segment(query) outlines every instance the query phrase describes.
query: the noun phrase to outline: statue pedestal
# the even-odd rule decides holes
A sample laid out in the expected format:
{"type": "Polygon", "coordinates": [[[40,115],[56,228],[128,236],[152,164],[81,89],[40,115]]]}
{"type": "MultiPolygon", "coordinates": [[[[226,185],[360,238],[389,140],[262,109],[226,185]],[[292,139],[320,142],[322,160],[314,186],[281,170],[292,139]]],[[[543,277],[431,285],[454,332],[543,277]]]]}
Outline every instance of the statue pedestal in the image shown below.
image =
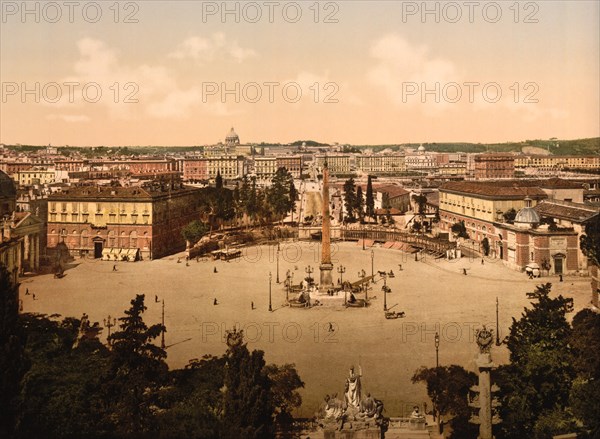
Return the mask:
{"type": "Polygon", "coordinates": [[[329,263],[323,263],[319,266],[320,272],[320,276],[319,293],[326,293],[327,289],[335,288],[332,280],[332,276],[333,264],[329,263]]]}

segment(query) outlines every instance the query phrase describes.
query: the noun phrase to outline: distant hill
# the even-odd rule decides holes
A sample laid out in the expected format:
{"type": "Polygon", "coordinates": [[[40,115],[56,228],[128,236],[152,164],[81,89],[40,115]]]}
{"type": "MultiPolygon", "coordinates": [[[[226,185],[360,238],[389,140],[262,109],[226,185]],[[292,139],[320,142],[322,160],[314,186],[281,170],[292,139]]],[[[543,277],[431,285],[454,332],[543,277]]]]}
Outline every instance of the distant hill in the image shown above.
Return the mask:
{"type": "Polygon", "coordinates": [[[311,140],[299,140],[289,144],[292,146],[302,146],[305,142],[306,146],[315,147],[324,146],[328,146],[330,145],[325,143],[321,143],[311,140]]]}
{"type": "MultiPolygon", "coordinates": [[[[493,143],[489,144],[461,142],[445,143],[423,143],[427,151],[442,152],[465,152],[469,153],[486,152],[519,152],[534,151],[538,149],[554,155],[600,155],[600,138],[589,138],[587,139],[563,140],[558,139],[546,140],[528,140],[520,142],[493,143]]],[[[107,146],[93,147],[60,146],[59,151],[66,155],[77,152],[86,156],[94,156],[108,154],[115,156],[120,155],[158,155],[167,153],[193,151],[202,150],[200,146],[107,146]]],[[[415,149],[419,147],[419,143],[410,143],[406,144],[378,145],[344,145],[344,151],[357,151],[368,149],[378,152],[387,149],[398,151],[408,147],[415,149]]],[[[8,148],[25,152],[37,152],[47,146],[21,145],[4,145],[8,148]]],[[[308,146],[317,147],[330,145],[312,140],[299,140],[289,144],[298,147],[304,143],[308,146]]],[[[276,146],[281,144],[263,143],[258,146],[276,146]]]]}
{"type": "MultiPolygon", "coordinates": [[[[547,151],[554,155],[595,155],[600,154],[600,138],[590,138],[588,139],[564,140],[528,140],[521,142],[491,143],[492,144],[472,143],[423,143],[427,151],[444,152],[465,152],[469,153],[492,152],[522,152],[524,148],[540,148],[547,151]]],[[[415,149],[421,145],[413,142],[412,144],[392,145],[362,145],[354,147],[362,149],[371,149],[375,152],[387,149],[398,150],[402,148],[409,147],[415,149]]]]}

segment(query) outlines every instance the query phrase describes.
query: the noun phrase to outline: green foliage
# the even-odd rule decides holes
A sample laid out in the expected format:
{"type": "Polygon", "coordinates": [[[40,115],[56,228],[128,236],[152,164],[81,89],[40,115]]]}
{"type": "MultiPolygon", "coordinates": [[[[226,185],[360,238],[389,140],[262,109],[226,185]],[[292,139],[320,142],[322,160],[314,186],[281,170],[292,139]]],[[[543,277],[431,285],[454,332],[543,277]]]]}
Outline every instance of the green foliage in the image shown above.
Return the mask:
{"type": "Polygon", "coordinates": [[[274,410],[270,391],[271,383],[265,371],[264,351],[249,351],[245,343],[241,343],[238,345],[230,346],[226,354],[224,406],[224,417],[226,421],[223,433],[221,437],[230,439],[245,438],[267,438],[272,437],[272,414],[274,410]]]}
{"type": "Polygon", "coordinates": [[[581,235],[580,240],[580,247],[583,253],[591,260],[594,265],[600,266],[600,215],[596,215],[591,221],[586,224],[585,229],[585,234],[581,235]]]}
{"type": "Polygon", "coordinates": [[[431,368],[422,367],[416,371],[411,379],[412,383],[424,382],[427,387],[427,393],[438,413],[446,419],[450,418],[450,425],[453,431],[451,439],[476,439],[478,429],[468,422],[471,412],[467,399],[469,390],[477,381],[477,376],[458,365],[450,365],[450,366],[431,368]]]}
{"type": "Polygon", "coordinates": [[[571,335],[571,329],[565,315],[573,309],[573,299],[561,297],[550,298],[551,284],[547,283],[536,287],[532,308],[526,308],[520,320],[514,319],[506,343],[510,353],[510,364],[499,368],[498,382],[501,389],[503,438],[538,437],[536,432],[546,431],[546,427],[537,424],[538,420],[545,419],[549,414],[566,407],[572,381],[575,375],[571,362],[572,357],[569,342],[571,335]]]}
{"type": "Polygon", "coordinates": [[[484,237],[481,244],[482,244],[482,247],[484,256],[488,256],[489,255],[490,245],[489,241],[487,237],[484,237]]]}
{"type": "Polygon", "coordinates": [[[21,319],[28,336],[26,349],[31,362],[31,367],[21,382],[21,389],[18,408],[19,414],[15,437],[73,438],[86,437],[98,437],[110,430],[110,426],[106,418],[100,415],[102,402],[99,390],[103,381],[102,376],[108,369],[110,352],[95,338],[83,339],[77,348],[73,348],[81,321],[69,317],[61,321],[50,320],[43,316],[26,314],[21,319]]]}
{"type": "Polygon", "coordinates": [[[279,167],[272,179],[271,187],[268,190],[268,204],[276,217],[283,218],[292,208],[295,202],[290,195],[290,187],[293,186],[293,177],[285,167],[279,167]]]}
{"type": "Polygon", "coordinates": [[[353,178],[349,178],[349,179],[345,181],[343,188],[344,192],[344,203],[346,212],[346,216],[345,220],[349,222],[354,222],[356,219],[354,215],[354,212],[356,204],[356,200],[355,183],[353,178]]]}
{"type": "Polygon", "coordinates": [[[26,356],[24,347],[26,338],[19,320],[18,285],[11,282],[10,276],[4,265],[0,264],[0,408],[0,437],[7,437],[14,427],[14,400],[19,390],[19,382],[29,366],[29,362],[26,356]]]}
{"type": "Polygon", "coordinates": [[[209,231],[209,227],[204,223],[198,220],[194,220],[184,227],[181,232],[184,239],[192,244],[192,245],[199,241],[202,236],[209,231]]]}
{"type": "Polygon", "coordinates": [[[468,239],[469,237],[464,221],[459,221],[451,226],[451,231],[458,237],[468,239]]]}
{"type": "Polygon", "coordinates": [[[221,389],[224,384],[225,357],[218,357],[206,356],[199,360],[191,361],[184,369],[180,369],[169,372],[171,385],[165,388],[161,394],[161,401],[168,409],[158,414],[159,434],[159,439],[202,438],[209,438],[220,437],[220,432],[222,428],[222,394],[221,389]]]}
{"type": "Polygon", "coordinates": [[[517,213],[516,210],[513,208],[510,209],[503,213],[503,217],[505,222],[509,223],[513,223],[517,213]]]}
{"type": "Polygon", "coordinates": [[[366,193],[366,199],[365,203],[366,207],[366,215],[372,218],[375,218],[374,197],[372,183],[372,178],[369,174],[368,179],[366,193]]]}
{"type": "Polygon", "coordinates": [[[119,318],[121,330],[114,333],[109,337],[113,353],[109,370],[105,377],[105,384],[102,390],[118,435],[123,437],[140,435],[156,429],[154,413],[159,388],[165,381],[168,368],[165,362],[166,354],[165,350],[157,346],[153,342],[165,328],[159,323],[148,327],[143,320],[142,316],[146,309],[144,303],[145,295],[137,295],[132,301],[130,309],[125,311],[125,316],[119,318]]]}
{"type": "Polygon", "coordinates": [[[356,191],[355,206],[354,206],[360,221],[363,222],[364,218],[364,209],[365,203],[362,188],[361,186],[358,186],[356,191]]]}
{"type": "Polygon", "coordinates": [[[218,171],[215,180],[215,188],[219,190],[223,188],[223,179],[220,173],[220,171],[218,171]]]}
{"type": "Polygon", "coordinates": [[[279,366],[272,364],[266,366],[265,370],[268,377],[271,382],[271,391],[274,410],[275,422],[282,424],[289,424],[292,420],[292,411],[301,405],[302,399],[297,389],[304,388],[304,383],[300,378],[295,368],[295,364],[286,364],[279,366]]]}

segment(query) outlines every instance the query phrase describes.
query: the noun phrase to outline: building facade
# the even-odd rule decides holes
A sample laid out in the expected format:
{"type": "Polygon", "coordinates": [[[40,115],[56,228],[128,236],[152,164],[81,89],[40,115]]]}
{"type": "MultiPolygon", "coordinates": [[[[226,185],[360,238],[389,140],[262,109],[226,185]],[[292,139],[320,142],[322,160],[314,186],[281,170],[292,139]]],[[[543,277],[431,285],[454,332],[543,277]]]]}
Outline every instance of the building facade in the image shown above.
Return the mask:
{"type": "Polygon", "coordinates": [[[479,180],[482,179],[509,179],[514,177],[514,156],[511,154],[479,154],[474,157],[474,178],[479,180]]]}
{"type": "Polygon", "coordinates": [[[199,218],[199,189],[191,188],[175,183],[170,185],[153,184],[142,187],[103,187],[83,186],[66,189],[49,197],[48,220],[48,248],[56,247],[59,243],[64,242],[72,254],[88,254],[100,259],[108,250],[116,255],[128,250],[139,251],[139,256],[150,259],[162,257],[185,248],[185,242],[181,234],[182,228],[190,222],[199,218]]]}

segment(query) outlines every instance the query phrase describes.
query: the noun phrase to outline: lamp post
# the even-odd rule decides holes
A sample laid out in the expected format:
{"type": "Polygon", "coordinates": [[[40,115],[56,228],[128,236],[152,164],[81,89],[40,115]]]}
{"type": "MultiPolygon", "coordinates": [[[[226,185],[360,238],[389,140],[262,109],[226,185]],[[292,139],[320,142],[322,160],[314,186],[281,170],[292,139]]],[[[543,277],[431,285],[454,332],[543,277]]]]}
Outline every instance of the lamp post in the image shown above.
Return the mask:
{"type": "Polygon", "coordinates": [[[110,337],[111,333],[111,328],[115,326],[116,326],[116,318],[111,318],[110,313],[106,319],[103,319],[104,326],[108,328],[108,334],[107,339],[110,337]]]}
{"type": "Polygon", "coordinates": [[[286,273],[286,303],[290,302],[289,301],[289,297],[291,278],[291,273],[289,269],[288,269],[286,273]]]}
{"type": "Polygon", "coordinates": [[[163,298],[162,303],[162,317],[161,321],[162,321],[161,341],[161,348],[164,349],[165,349],[165,316],[164,312],[165,308],[165,303],[163,298]]]}
{"type": "Polygon", "coordinates": [[[314,270],[310,265],[305,268],[305,271],[308,275],[309,282],[312,282],[312,278],[311,275],[314,271],[314,270]]]}
{"type": "Polygon", "coordinates": [[[384,289],[383,287],[384,295],[384,311],[387,312],[387,285],[386,283],[387,275],[382,275],[382,276],[384,280],[384,289]]]}
{"type": "Polygon", "coordinates": [[[343,273],[345,273],[345,267],[341,265],[337,268],[337,271],[340,275],[340,283],[343,287],[343,273]]]}
{"type": "Polygon", "coordinates": [[[375,283],[374,278],[374,251],[372,248],[371,253],[371,279],[372,283],[375,283]]]}
{"type": "Polygon", "coordinates": [[[496,346],[500,346],[499,331],[499,306],[498,297],[496,297],[496,342],[496,346]]]}
{"type": "Polygon", "coordinates": [[[271,290],[272,276],[271,272],[269,272],[269,311],[272,312],[272,294],[271,290]]]}
{"type": "Polygon", "coordinates": [[[439,334],[440,333],[436,332],[434,340],[435,340],[436,358],[436,368],[439,367],[439,349],[440,339],[439,334]]]}
{"type": "Polygon", "coordinates": [[[276,283],[278,284],[280,283],[279,274],[279,261],[280,249],[280,245],[278,241],[277,245],[276,256],[277,268],[276,279],[276,283]]]}

